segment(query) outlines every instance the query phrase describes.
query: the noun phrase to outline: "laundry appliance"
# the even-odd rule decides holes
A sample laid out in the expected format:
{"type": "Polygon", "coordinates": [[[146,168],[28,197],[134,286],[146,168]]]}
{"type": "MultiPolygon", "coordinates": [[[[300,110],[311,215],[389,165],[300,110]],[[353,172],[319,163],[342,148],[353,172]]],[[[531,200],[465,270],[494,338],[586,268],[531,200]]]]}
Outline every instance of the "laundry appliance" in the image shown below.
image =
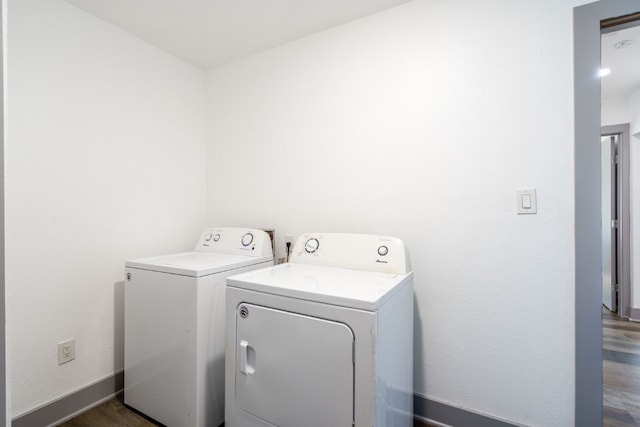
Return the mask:
{"type": "Polygon", "coordinates": [[[408,254],[402,241],[396,238],[372,235],[329,233],[308,233],[299,237],[295,243],[290,262],[259,270],[231,276],[227,279],[226,300],[226,427],[325,427],[408,427],[413,425],[413,275],[408,254]]]}
{"type": "Polygon", "coordinates": [[[261,230],[237,228],[209,228],[202,233],[193,252],[126,261],[125,303],[124,400],[126,404],[167,426],[176,427],[207,427],[220,425],[224,420],[224,320],[224,302],[225,280],[229,275],[254,270],[273,265],[271,240],[267,233],[261,230]]]}

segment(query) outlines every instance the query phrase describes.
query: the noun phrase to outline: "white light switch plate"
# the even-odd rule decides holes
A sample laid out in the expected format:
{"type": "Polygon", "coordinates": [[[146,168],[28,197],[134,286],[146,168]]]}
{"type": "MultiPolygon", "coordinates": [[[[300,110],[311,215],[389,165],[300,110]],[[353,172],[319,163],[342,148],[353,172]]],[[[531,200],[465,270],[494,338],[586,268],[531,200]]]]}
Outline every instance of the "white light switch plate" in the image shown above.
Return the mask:
{"type": "Polygon", "coordinates": [[[518,189],[517,192],[517,214],[537,214],[537,206],[536,189],[518,189]]]}

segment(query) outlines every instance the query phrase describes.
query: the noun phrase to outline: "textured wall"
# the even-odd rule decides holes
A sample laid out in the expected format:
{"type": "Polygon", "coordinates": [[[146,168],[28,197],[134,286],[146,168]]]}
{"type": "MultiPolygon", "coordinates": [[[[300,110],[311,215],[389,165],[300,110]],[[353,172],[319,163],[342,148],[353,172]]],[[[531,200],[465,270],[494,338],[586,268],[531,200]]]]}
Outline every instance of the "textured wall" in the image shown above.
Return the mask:
{"type": "Polygon", "coordinates": [[[284,235],[316,230],[386,234],[401,237],[410,248],[415,275],[415,378],[416,392],[431,399],[517,423],[529,425],[564,426],[573,424],[574,382],[574,316],[572,82],[571,19],[574,2],[551,0],[535,2],[439,0],[413,2],[306,38],[208,72],[208,218],[210,223],[275,226],[281,255],[284,235]],[[516,188],[537,188],[538,215],[516,216],[516,188]]]}
{"type": "Polygon", "coordinates": [[[8,93],[6,153],[6,275],[11,416],[16,416],[122,370],[122,285],[125,259],[191,249],[205,223],[204,72],[182,62],[61,1],[11,0],[8,4],[8,93]],[[57,343],[70,338],[77,339],[76,361],[57,366],[57,343]]]}

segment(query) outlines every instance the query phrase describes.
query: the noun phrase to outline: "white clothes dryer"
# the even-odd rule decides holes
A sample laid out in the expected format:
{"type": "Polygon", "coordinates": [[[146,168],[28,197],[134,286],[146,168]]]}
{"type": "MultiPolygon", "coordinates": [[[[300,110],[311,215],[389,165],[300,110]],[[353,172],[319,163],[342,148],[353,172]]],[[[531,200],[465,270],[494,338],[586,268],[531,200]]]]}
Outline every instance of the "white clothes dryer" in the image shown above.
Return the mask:
{"type": "Polygon", "coordinates": [[[413,278],[408,255],[402,242],[396,238],[357,234],[333,234],[309,233],[301,236],[294,246],[291,262],[260,270],[231,276],[227,279],[226,300],[226,427],[354,427],[408,427],[413,425],[413,278]]]}
{"type": "Polygon", "coordinates": [[[210,228],[203,232],[193,252],[126,261],[125,303],[124,394],[125,403],[161,423],[173,427],[194,427],[217,426],[224,422],[224,300],[225,280],[227,276],[274,265],[270,238],[264,231],[238,228],[210,228]]]}

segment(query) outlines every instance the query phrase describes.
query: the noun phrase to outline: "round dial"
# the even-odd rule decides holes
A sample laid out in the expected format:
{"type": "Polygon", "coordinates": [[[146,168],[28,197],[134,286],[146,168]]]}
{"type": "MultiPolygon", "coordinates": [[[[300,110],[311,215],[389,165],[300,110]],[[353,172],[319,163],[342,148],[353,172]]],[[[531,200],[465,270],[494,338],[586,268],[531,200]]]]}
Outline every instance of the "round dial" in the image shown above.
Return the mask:
{"type": "Polygon", "coordinates": [[[319,241],[315,238],[311,238],[306,241],[304,247],[307,253],[313,253],[317,251],[319,247],[319,241]]]}
{"type": "Polygon", "coordinates": [[[380,256],[384,256],[388,254],[388,247],[383,245],[378,248],[378,253],[380,256]]]}
{"type": "Polygon", "coordinates": [[[253,241],[254,237],[252,233],[251,232],[247,232],[249,233],[244,234],[241,240],[242,245],[246,247],[250,245],[253,241]]]}
{"type": "Polygon", "coordinates": [[[207,233],[206,235],[205,233],[204,240],[206,241],[210,241],[212,239],[212,235],[211,233],[207,233]]]}
{"type": "Polygon", "coordinates": [[[215,242],[219,241],[221,236],[219,235],[221,234],[215,234],[214,236],[213,234],[213,238],[214,242],[215,242]]]}

